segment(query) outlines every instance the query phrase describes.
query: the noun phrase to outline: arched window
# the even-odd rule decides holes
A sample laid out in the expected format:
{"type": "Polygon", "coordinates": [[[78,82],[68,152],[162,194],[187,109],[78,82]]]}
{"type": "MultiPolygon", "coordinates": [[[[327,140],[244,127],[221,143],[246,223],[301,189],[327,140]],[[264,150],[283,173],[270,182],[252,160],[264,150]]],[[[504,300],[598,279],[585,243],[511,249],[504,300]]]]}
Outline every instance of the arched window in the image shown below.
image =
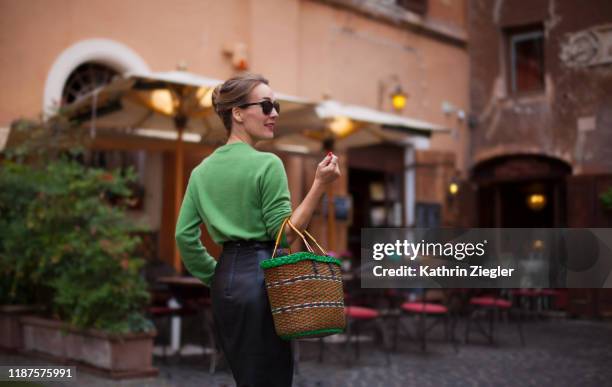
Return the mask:
{"type": "MultiPolygon", "coordinates": [[[[112,170],[118,169],[125,172],[128,168],[133,168],[137,174],[138,179],[130,188],[133,192],[132,200],[128,201],[128,207],[132,209],[142,209],[142,201],[144,197],[144,191],[143,184],[146,153],[143,151],[121,150],[109,150],[89,149],[77,158],[83,163],[88,166],[112,170]]],[[[72,71],[65,83],[62,92],[62,105],[66,105],[71,103],[86,95],[95,89],[108,84],[113,81],[115,77],[119,76],[119,72],[112,68],[106,65],[94,62],[85,62],[72,71]]]]}
{"type": "Polygon", "coordinates": [[[78,66],[85,64],[98,64],[119,74],[130,73],[146,73],[150,71],[147,64],[139,54],[128,46],[120,42],[109,39],[99,38],[80,40],[62,51],[51,66],[45,82],[43,100],[43,110],[46,117],[52,116],[63,103],[62,98],[68,79],[78,66]]]}
{"type": "Polygon", "coordinates": [[[79,98],[89,93],[98,87],[103,86],[111,82],[115,77],[119,75],[118,71],[105,65],[93,62],[87,62],[78,66],[69,76],[64,86],[62,94],[62,105],[70,104],[79,98]]]}

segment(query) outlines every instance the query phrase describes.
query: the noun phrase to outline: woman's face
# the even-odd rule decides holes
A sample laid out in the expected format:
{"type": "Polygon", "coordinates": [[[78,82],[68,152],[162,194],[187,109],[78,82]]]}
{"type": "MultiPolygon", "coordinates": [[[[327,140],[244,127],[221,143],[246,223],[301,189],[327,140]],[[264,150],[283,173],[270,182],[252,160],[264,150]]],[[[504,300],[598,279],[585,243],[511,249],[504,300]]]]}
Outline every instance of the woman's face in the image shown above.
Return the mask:
{"type": "MultiPolygon", "coordinates": [[[[256,104],[249,106],[239,108],[239,116],[242,120],[242,124],[247,134],[255,141],[272,139],[274,136],[275,123],[278,116],[276,109],[272,109],[269,115],[264,114],[263,109],[261,105],[256,104]]],[[[268,85],[261,83],[252,90],[248,99],[248,103],[254,103],[267,100],[273,102],[275,101],[274,93],[268,85]]]]}

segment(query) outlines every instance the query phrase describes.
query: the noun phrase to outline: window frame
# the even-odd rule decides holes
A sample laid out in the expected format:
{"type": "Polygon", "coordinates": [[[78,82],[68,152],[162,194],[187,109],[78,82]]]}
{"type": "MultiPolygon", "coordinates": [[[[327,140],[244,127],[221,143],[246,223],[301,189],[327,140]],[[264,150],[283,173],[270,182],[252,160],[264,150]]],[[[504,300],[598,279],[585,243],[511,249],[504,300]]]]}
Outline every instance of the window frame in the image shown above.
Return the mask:
{"type": "Polygon", "coordinates": [[[121,72],[112,66],[96,61],[85,61],[73,69],[68,75],[64,83],[61,94],[61,106],[67,105],[75,102],[84,96],[90,93],[97,88],[108,85],[117,77],[121,75],[121,72]],[[100,74],[105,78],[100,82],[100,74]],[[78,85],[80,89],[74,87],[78,85]],[[87,77],[87,83],[85,81],[87,77]]]}
{"type": "Polygon", "coordinates": [[[538,24],[514,28],[507,28],[504,32],[506,44],[506,55],[508,66],[508,72],[509,78],[508,87],[511,95],[526,95],[541,94],[545,92],[546,88],[545,76],[546,62],[546,43],[544,30],[542,25],[538,24]],[[516,45],[522,42],[539,39],[540,37],[542,41],[542,87],[537,89],[529,90],[519,90],[517,83],[518,78],[517,69],[517,60],[516,45]]]}

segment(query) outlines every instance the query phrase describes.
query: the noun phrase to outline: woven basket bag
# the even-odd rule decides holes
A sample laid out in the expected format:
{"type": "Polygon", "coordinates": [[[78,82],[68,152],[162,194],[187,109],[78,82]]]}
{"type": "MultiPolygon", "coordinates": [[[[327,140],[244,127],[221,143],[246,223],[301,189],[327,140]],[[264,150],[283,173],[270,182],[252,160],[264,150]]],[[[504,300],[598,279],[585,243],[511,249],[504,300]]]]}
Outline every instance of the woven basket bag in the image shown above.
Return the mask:
{"type": "Polygon", "coordinates": [[[261,267],[264,271],[266,286],[276,331],[279,336],[286,340],[301,338],[321,337],[343,332],[346,326],[344,310],[344,295],[342,282],[341,263],[338,259],[328,256],[326,252],[307,231],[299,232],[287,217],[283,223],[277,235],[274,250],[271,258],[261,262],[261,267]],[[280,257],[275,257],[283,231],[287,224],[301,237],[308,251],[293,253],[280,257]],[[316,245],[323,255],[317,255],[314,251],[306,236],[316,245]]]}

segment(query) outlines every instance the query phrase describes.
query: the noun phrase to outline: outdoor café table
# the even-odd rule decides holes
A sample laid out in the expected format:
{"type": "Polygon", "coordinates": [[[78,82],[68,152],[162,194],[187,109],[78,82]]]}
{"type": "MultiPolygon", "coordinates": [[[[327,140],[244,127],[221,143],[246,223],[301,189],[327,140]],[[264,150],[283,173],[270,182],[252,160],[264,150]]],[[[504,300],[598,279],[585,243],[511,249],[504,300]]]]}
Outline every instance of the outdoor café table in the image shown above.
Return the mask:
{"type": "MultiPolygon", "coordinates": [[[[201,312],[204,313],[205,319],[210,311],[209,309],[210,295],[209,288],[196,278],[188,276],[166,276],[157,278],[157,282],[167,285],[173,297],[167,302],[170,308],[177,308],[190,304],[195,304],[196,308],[202,308],[201,312]]],[[[171,348],[173,352],[181,350],[181,321],[180,317],[176,316],[172,320],[171,348]]]]}
{"type": "Polygon", "coordinates": [[[201,293],[208,294],[208,287],[201,282],[198,278],[192,277],[173,275],[175,276],[159,277],[157,280],[157,282],[164,284],[177,289],[180,291],[186,290],[192,289],[190,290],[196,289],[197,294],[199,289],[201,293]]]}

